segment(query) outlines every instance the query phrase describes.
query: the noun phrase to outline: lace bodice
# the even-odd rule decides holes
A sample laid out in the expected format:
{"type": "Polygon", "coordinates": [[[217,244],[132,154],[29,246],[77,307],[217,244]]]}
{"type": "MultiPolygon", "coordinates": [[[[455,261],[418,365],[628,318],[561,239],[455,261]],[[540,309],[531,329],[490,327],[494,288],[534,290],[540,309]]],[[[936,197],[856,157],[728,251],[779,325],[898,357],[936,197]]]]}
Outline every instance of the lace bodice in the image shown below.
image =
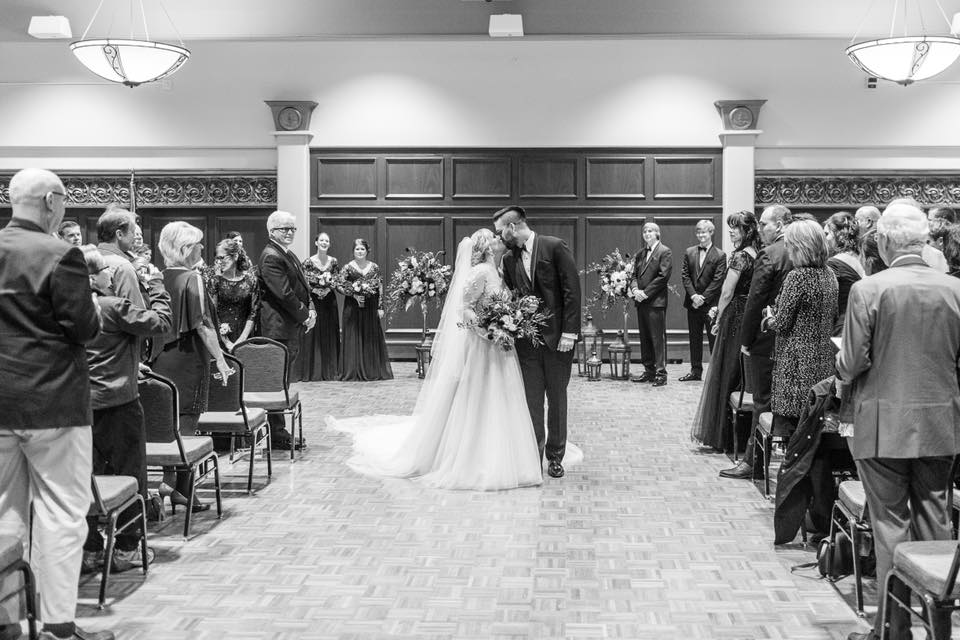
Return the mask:
{"type": "Polygon", "coordinates": [[[463,295],[463,308],[468,308],[483,297],[498,293],[503,289],[503,281],[497,269],[489,263],[482,263],[472,267],[469,273],[463,295]]]}

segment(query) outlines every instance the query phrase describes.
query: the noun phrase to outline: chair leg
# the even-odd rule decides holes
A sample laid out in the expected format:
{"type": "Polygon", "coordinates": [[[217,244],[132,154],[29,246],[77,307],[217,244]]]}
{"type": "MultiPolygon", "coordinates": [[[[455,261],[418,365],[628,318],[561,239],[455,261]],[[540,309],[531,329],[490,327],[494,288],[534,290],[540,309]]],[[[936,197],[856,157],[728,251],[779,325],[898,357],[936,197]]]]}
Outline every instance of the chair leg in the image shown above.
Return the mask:
{"type": "Polygon", "coordinates": [[[301,453],[302,456],[305,444],[303,436],[302,404],[298,400],[297,407],[297,416],[299,432],[299,441],[301,453]]]}
{"type": "Polygon", "coordinates": [[[296,444],[296,421],[294,412],[291,410],[287,410],[283,412],[284,418],[284,423],[286,426],[286,418],[288,415],[291,419],[290,424],[290,460],[293,461],[295,456],[296,444]]]}
{"type": "Polygon", "coordinates": [[[252,493],[254,462],[257,442],[256,433],[254,432],[249,435],[250,441],[250,448],[248,472],[248,482],[247,491],[248,495],[252,493]]]}
{"type": "Polygon", "coordinates": [[[272,457],[271,453],[272,447],[272,439],[271,432],[268,425],[266,432],[266,455],[267,461],[268,477],[272,477],[272,457]]]}
{"type": "Polygon", "coordinates": [[[773,441],[772,434],[764,437],[765,442],[764,447],[763,467],[764,469],[764,497],[770,497],[770,488],[769,473],[772,454],[772,449],[773,441]]]}
{"type": "Polygon", "coordinates": [[[837,521],[837,507],[835,502],[831,509],[829,537],[830,541],[826,560],[827,580],[832,583],[836,581],[833,570],[833,549],[835,549],[838,528],[837,521]]]}
{"type": "Polygon", "coordinates": [[[112,567],[112,559],[116,536],[116,524],[119,513],[115,510],[108,514],[108,520],[106,532],[106,543],[104,553],[104,561],[99,592],[98,609],[102,610],[105,606],[105,601],[106,591],[112,567]]]}
{"type": "Polygon", "coordinates": [[[39,636],[37,625],[37,619],[39,618],[38,597],[36,587],[36,582],[32,571],[29,565],[26,561],[22,561],[19,567],[23,580],[23,589],[27,621],[28,625],[28,638],[31,640],[38,640],[39,636]]]}
{"type": "Polygon", "coordinates": [[[189,494],[187,497],[187,503],[185,507],[185,519],[183,532],[183,536],[186,540],[189,536],[189,532],[192,516],[195,495],[197,470],[195,467],[191,467],[189,474],[189,494]]]}
{"type": "Polygon", "coordinates": [[[217,518],[222,519],[222,506],[221,485],[219,467],[219,458],[214,454],[209,460],[213,462],[214,468],[215,496],[217,511],[217,518]]]}
{"type": "Polygon", "coordinates": [[[860,539],[860,533],[858,529],[858,522],[852,519],[848,522],[850,529],[850,537],[852,552],[852,561],[854,574],[856,601],[857,605],[856,612],[859,617],[865,617],[863,597],[862,569],[859,555],[860,539]]]}

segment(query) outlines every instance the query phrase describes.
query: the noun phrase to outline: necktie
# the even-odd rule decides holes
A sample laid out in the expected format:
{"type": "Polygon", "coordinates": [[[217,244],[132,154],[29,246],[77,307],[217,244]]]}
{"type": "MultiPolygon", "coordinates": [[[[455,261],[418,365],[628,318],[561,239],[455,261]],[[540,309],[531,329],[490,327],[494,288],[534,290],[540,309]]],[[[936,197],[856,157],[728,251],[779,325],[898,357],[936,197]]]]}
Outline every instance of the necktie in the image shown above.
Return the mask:
{"type": "Polygon", "coordinates": [[[701,246],[699,247],[698,256],[699,260],[698,261],[698,266],[702,268],[707,252],[707,248],[701,246]]]}

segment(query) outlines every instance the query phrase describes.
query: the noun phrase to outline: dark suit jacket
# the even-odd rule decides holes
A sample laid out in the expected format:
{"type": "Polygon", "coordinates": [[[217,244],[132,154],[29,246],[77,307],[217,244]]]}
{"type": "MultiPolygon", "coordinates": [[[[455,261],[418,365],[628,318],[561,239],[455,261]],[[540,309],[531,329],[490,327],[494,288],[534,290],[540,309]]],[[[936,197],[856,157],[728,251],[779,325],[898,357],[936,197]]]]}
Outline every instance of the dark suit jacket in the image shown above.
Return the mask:
{"type": "Polygon", "coordinates": [[[890,268],[856,282],[851,287],[843,330],[842,347],[837,359],[838,374],[842,380],[852,383],[850,395],[854,413],[854,435],[849,444],[855,459],[951,456],[960,453],[960,391],[957,368],[960,351],[960,280],[939,272],[925,264],[918,255],[901,259],[890,268]]]}
{"type": "Polygon", "coordinates": [[[308,318],[312,305],[309,286],[304,276],[300,262],[295,255],[285,250],[271,240],[262,251],[259,263],[259,274],[261,293],[261,303],[260,318],[262,335],[269,338],[281,340],[290,340],[298,335],[299,328],[308,318]]]}
{"type": "Polygon", "coordinates": [[[762,310],[767,306],[773,305],[780,292],[784,278],[794,268],[787,254],[785,243],[781,235],[775,242],[761,250],[757,257],[741,324],[741,344],[750,350],[752,354],[770,357],[774,354],[775,340],[775,330],[761,331],[762,310]]]}
{"type": "Polygon", "coordinates": [[[672,251],[660,241],[654,248],[652,257],[647,262],[647,256],[649,249],[645,247],[636,257],[634,263],[634,277],[637,287],[645,292],[648,298],[636,305],[648,305],[654,308],[667,308],[667,285],[672,273],[672,251]]]}
{"type": "MultiPolygon", "coordinates": [[[[556,350],[563,332],[579,336],[581,326],[580,319],[581,289],[579,275],[572,252],[562,240],[555,237],[535,234],[531,261],[532,293],[542,300],[542,309],[551,314],[542,330],[542,337],[547,347],[556,350]]],[[[526,294],[524,285],[525,275],[517,272],[523,268],[519,255],[509,251],[503,257],[503,270],[504,282],[508,288],[526,294]]]]}
{"type": "Polygon", "coordinates": [[[699,245],[687,248],[682,265],[681,279],[686,293],[683,305],[688,309],[693,309],[691,297],[696,294],[704,295],[705,303],[696,309],[706,311],[718,302],[727,269],[726,256],[714,243],[707,253],[701,269],[699,262],[699,245]]]}
{"type": "Polygon", "coordinates": [[[42,429],[91,425],[89,372],[84,343],[99,335],[100,318],[92,296],[86,264],[81,251],[43,231],[39,226],[25,220],[13,219],[0,233],[0,408],[0,429],[42,429]]]}

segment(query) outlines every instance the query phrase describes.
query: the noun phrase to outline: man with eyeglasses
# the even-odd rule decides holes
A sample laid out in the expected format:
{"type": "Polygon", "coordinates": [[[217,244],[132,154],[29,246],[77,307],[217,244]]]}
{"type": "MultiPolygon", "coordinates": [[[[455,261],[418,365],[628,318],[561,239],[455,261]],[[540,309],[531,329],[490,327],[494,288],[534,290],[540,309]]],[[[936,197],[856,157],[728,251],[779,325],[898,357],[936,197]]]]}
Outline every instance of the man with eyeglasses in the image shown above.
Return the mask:
{"type": "MultiPolygon", "coordinates": [[[[310,332],[316,321],[316,315],[310,295],[310,289],[302,270],[301,262],[290,249],[297,230],[295,218],[290,212],[274,211],[267,219],[269,241],[262,252],[259,263],[259,275],[261,287],[261,305],[260,318],[262,336],[282,342],[288,349],[288,379],[293,381],[294,363],[299,352],[301,330],[310,332]]],[[[272,444],[275,449],[288,449],[292,446],[292,438],[284,429],[283,415],[270,414],[272,444]]]]}
{"type": "MultiPolygon", "coordinates": [[[[0,535],[17,537],[30,547],[30,563],[36,574],[45,638],[113,640],[111,631],[87,632],[75,625],[77,590],[91,494],[92,454],[90,380],[84,344],[100,334],[100,319],[89,283],[87,268],[82,251],[52,236],[63,218],[66,197],[63,184],[55,174],[41,169],[24,169],[12,177],[9,184],[12,220],[0,233],[0,381],[0,535]]],[[[18,613],[12,600],[0,612],[0,639],[7,640],[21,637],[18,613]]]]}

